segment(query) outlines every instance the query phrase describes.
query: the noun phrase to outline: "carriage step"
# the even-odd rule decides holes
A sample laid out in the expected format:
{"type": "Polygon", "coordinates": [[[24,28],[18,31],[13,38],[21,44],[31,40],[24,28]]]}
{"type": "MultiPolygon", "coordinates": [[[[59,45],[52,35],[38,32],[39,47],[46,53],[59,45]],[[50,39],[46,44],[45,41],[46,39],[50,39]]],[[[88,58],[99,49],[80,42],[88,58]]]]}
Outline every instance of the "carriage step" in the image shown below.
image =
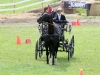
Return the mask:
{"type": "Polygon", "coordinates": [[[63,31],[67,31],[67,28],[62,28],[63,31]]]}

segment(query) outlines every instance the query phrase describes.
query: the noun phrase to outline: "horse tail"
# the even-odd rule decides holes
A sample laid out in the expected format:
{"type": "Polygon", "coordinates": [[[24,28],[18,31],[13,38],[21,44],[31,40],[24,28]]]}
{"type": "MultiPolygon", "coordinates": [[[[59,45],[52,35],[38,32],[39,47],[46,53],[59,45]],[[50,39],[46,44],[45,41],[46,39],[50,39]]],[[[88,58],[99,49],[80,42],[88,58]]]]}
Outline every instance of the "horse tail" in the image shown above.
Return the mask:
{"type": "Polygon", "coordinates": [[[53,44],[54,41],[53,37],[50,37],[50,40],[53,44]]]}

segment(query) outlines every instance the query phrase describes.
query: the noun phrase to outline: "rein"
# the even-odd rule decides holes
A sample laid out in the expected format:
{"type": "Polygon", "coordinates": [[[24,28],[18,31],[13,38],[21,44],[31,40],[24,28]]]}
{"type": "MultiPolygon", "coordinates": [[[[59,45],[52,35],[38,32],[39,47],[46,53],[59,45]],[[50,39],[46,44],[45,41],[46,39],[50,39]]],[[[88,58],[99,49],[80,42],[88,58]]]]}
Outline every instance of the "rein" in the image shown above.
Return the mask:
{"type": "Polygon", "coordinates": [[[54,26],[54,24],[46,22],[43,22],[43,24],[47,24],[46,23],[54,26]]]}

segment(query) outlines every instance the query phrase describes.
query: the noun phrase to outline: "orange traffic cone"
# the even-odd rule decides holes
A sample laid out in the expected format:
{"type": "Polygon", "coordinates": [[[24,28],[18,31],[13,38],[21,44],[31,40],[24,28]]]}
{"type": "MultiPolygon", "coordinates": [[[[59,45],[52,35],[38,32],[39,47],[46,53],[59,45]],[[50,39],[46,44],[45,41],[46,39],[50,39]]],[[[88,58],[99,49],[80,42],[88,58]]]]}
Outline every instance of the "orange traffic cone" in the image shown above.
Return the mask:
{"type": "Polygon", "coordinates": [[[19,45],[23,44],[22,43],[22,42],[19,35],[18,34],[16,44],[19,45]]]}
{"type": "Polygon", "coordinates": [[[83,71],[84,70],[80,69],[80,74],[78,75],[83,75],[83,71]]]}
{"type": "Polygon", "coordinates": [[[31,42],[31,39],[26,39],[25,43],[28,44],[32,43],[31,42]]]}
{"type": "Polygon", "coordinates": [[[77,21],[78,22],[76,22],[78,26],[80,26],[80,22],[78,18],[77,21]]]}

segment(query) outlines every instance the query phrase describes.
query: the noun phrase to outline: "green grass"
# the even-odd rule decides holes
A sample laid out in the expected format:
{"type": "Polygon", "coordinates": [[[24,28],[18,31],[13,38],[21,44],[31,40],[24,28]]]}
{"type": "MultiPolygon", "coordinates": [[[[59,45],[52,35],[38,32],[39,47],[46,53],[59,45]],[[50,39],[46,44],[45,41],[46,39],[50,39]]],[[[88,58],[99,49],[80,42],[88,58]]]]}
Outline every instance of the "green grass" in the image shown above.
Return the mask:
{"type": "Polygon", "coordinates": [[[100,75],[100,69],[99,71],[100,65],[99,67],[100,63],[100,43],[100,26],[96,25],[86,25],[73,27],[72,33],[70,35],[67,33],[65,33],[66,37],[67,38],[69,39],[70,38],[73,33],[75,37],[75,53],[72,59],[69,60],[71,61],[67,61],[67,53],[64,53],[58,52],[58,60],[55,66],[49,65],[46,64],[45,55],[45,51],[42,58],[37,60],[35,60],[35,45],[36,41],[39,37],[39,35],[38,31],[36,27],[37,24],[36,23],[32,24],[27,24],[21,23],[19,24],[8,24],[0,25],[0,75],[53,75],[79,75],[79,72],[82,67],[84,75],[100,75]],[[16,45],[17,34],[20,34],[20,37],[23,43],[22,45],[16,45]],[[25,44],[25,42],[26,38],[30,38],[32,42],[31,44],[25,44]]]}

